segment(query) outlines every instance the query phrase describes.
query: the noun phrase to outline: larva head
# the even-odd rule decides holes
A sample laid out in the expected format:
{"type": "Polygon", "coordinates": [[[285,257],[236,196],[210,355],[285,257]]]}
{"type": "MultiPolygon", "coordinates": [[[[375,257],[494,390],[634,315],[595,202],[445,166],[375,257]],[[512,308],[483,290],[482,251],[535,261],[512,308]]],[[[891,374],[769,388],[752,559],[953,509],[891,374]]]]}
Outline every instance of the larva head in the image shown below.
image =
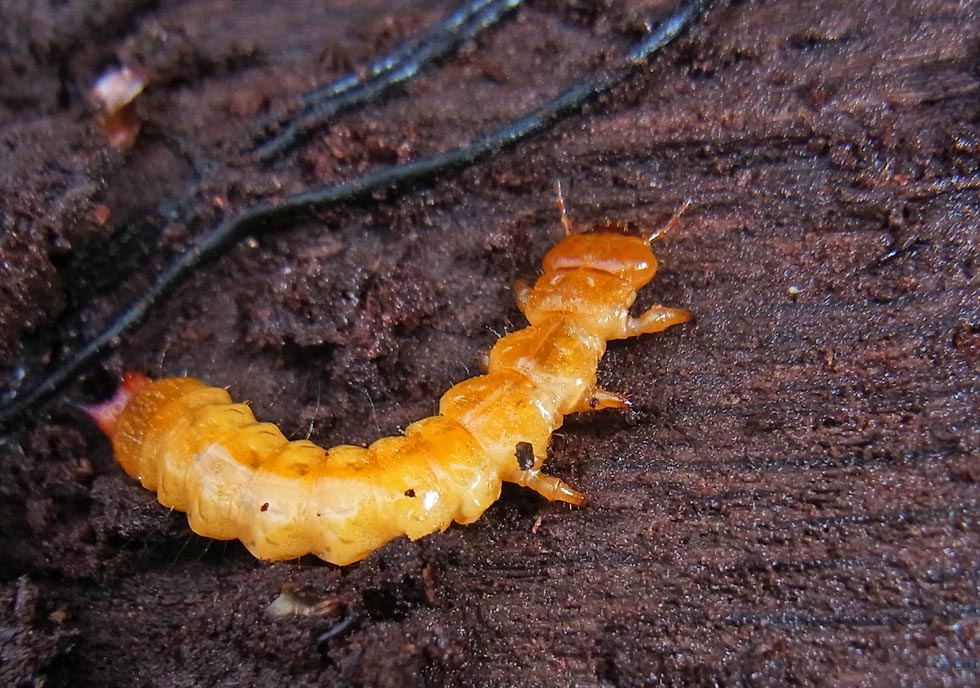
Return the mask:
{"type": "Polygon", "coordinates": [[[572,234],[564,238],[547,253],[543,261],[543,269],[545,273],[578,268],[585,268],[613,274],[636,288],[646,285],[654,276],[657,269],[657,260],[650,247],[648,240],[609,232],[594,232],[587,234],[572,234]]]}

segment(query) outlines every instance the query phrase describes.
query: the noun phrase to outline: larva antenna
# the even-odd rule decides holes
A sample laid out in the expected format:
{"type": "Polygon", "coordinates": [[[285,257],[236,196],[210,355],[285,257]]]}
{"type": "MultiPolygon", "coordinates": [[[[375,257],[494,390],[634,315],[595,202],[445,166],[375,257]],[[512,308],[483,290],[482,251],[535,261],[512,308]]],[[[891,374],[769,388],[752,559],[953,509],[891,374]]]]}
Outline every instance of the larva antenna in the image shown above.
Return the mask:
{"type": "Polygon", "coordinates": [[[565,204],[561,180],[557,178],[556,183],[557,204],[560,214],[560,221],[567,237],[575,232],[575,226],[573,221],[568,215],[565,204]]]}
{"type": "Polygon", "coordinates": [[[663,237],[678,224],[680,218],[691,204],[692,200],[688,198],[684,200],[679,209],[675,212],[667,223],[662,227],[655,230],[646,238],[646,242],[649,244],[663,237]]]}

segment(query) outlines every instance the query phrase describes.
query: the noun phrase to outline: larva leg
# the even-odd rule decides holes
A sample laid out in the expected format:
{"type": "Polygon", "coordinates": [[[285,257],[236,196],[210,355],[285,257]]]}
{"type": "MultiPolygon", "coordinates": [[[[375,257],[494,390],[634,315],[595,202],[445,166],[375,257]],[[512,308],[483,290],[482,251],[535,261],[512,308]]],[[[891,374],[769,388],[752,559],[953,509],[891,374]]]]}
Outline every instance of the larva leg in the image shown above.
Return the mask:
{"type": "Polygon", "coordinates": [[[527,442],[519,442],[516,447],[515,456],[517,463],[516,469],[508,475],[503,476],[503,481],[512,482],[536,491],[550,501],[561,501],[575,505],[582,505],[587,501],[584,495],[568,485],[559,478],[543,473],[540,468],[544,461],[544,456],[539,457],[534,455],[532,445],[527,442]]]}
{"type": "Polygon", "coordinates": [[[623,395],[598,388],[594,388],[583,395],[571,412],[577,413],[603,410],[613,408],[626,408],[630,406],[628,399],[623,395]]]}
{"type": "Polygon", "coordinates": [[[586,504],[586,497],[580,492],[571,487],[560,478],[546,474],[537,467],[525,470],[517,470],[503,479],[508,482],[512,482],[531,489],[551,501],[560,501],[579,506],[586,504]]]}
{"type": "Polygon", "coordinates": [[[690,321],[692,317],[691,313],[686,310],[656,305],[651,307],[638,317],[629,317],[617,338],[626,338],[663,331],[671,326],[690,321]]]}

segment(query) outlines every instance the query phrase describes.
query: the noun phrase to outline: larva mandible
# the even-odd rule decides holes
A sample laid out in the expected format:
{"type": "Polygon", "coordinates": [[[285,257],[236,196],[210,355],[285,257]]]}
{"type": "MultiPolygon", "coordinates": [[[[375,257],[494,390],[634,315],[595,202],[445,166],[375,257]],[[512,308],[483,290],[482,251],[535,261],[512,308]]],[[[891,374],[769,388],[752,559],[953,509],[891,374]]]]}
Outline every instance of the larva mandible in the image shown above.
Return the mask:
{"type": "Polygon", "coordinates": [[[634,318],[629,312],[638,290],[653,279],[658,263],[649,245],[660,231],[642,239],[607,230],[575,234],[563,213],[566,236],[545,255],[541,276],[532,287],[520,281],[515,286],[518,306],[531,324],[500,339],[490,350],[487,373],[453,386],[440,399],[439,414],[410,424],[402,436],[380,438],[368,447],[342,445],[326,450],[307,440],[288,441],[275,424],[257,422],[248,405],[232,401],[227,391],[190,378],[151,379],[128,372],[115,398],[88,411],[112,442],[118,462],[147,489],[156,491],[161,504],[187,513],[193,532],[219,540],[240,539],[258,559],[291,559],[310,553],[339,566],[355,562],[399,535],[415,539],[447,528],[451,522],[472,523],[500,496],[502,480],[528,487],[549,499],[582,506],[586,498],[559,478],[541,472],[549,441],[565,414],[628,406],[625,397],[596,387],[596,371],[608,341],[657,332],[691,319],[688,311],[656,305],[634,318]]]}

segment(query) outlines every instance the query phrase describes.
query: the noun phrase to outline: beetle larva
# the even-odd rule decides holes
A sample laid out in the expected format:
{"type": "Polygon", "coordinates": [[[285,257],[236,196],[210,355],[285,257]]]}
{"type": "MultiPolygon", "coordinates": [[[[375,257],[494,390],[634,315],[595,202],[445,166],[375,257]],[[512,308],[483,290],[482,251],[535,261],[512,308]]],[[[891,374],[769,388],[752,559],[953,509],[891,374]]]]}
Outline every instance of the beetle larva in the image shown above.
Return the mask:
{"type": "Polygon", "coordinates": [[[580,492],[541,470],[550,438],[566,414],[627,406],[625,397],[596,387],[596,370],[608,341],[657,332],[690,319],[688,311],[656,305],[634,318],[629,311],[639,289],[654,277],[657,267],[650,240],[608,231],[566,235],[543,259],[543,274],[532,287],[519,281],[515,287],[518,305],[531,324],[500,339],[490,351],[487,373],[453,386],[440,399],[439,414],[411,424],[402,436],[381,438],[368,447],[343,445],[326,450],[306,440],[288,441],[274,424],[257,422],[248,405],[233,402],[226,391],[186,377],[152,381],[138,374],[128,373],[115,398],[89,411],[110,438],[119,463],[146,488],[157,491],[161,504],[187,513],[192,530],[214,539],[240,539],[256,557],[273,560],[295,558],[310,552],[339,566],[355,562],[400,534],[416,539],[458,523],[472,523],[498,498],[503,480],[530,488],[547,498],[581,506],[586,500],[580,492]]]}

